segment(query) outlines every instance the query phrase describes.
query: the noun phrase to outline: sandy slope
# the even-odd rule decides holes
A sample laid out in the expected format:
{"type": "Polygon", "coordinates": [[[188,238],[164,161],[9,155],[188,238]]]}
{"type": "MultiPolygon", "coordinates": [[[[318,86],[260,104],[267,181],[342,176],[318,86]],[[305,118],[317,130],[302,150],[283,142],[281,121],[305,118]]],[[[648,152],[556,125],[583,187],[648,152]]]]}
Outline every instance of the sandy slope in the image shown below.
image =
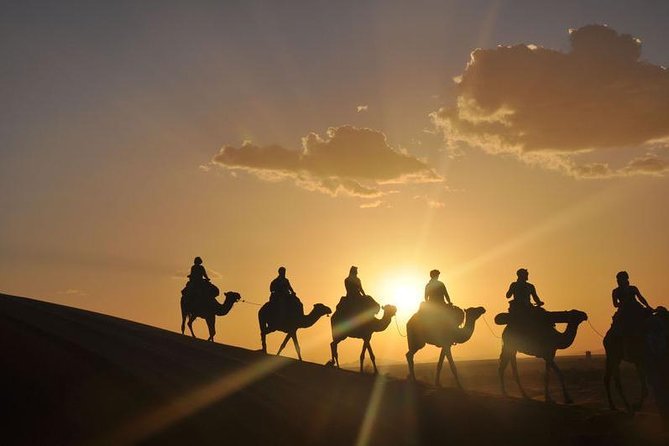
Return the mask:
{"type": "Polygon", "coordinates": [[[297,444],[493,444],[667,444],[667,437],[660,434],[657,423],[641,423],[621,414],[579,406],[546,405],[540,402],[509,399],[478,393],[409,385],[404,381],[386,377],[376,378],[218,344],[208,343],[140,324],[90,312],[13,296],[0,295],[0,367],[3,385],[3,427],[1,444],[297,444]]]}

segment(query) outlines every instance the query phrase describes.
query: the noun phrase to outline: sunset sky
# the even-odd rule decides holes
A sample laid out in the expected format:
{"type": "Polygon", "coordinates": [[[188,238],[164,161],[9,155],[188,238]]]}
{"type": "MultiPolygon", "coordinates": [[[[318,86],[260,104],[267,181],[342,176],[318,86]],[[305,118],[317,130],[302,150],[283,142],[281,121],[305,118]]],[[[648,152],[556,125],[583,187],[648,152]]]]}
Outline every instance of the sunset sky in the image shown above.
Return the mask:
{"type": "MultiPolygon", "coordinates": [[[[548,310],[582,309],[601,333],[610,325],[615,274],[624,268],[652,306],[669,305],[669,179],[669,3],[665,1],[395,1],[309,2],[14,2],[0,7],[0,291],[97,311],[172,330],[180,326],[179,296],[194,256],[199,256],[221,290],[236,290],[250,302],[265,303],[270,282],[281,264],[307,309],[319,301],[335,309],[350,265],[357,265],[364,289],[382,303],[396,303],[401,332],[420,300],[431,269],[438,268],[454,302],[461,307],[484,306],[488,322],[508,307],[504,295],[519,266],[526,268],[548,310]]],[[[241,303],[217,322],[217,342],[260,349],[256,305],[241,303]]],[[[305,359],[322,363],[329,357],[330,325],[326,318],[299,334],[305,359]]],[[[454,348],[455,358],[491,358],[499,355],[500,343],[480,320],[469,343],[454,348]]],[[[403,361],[407,343],[393,324],[371,340],[378,359],[403,361]]],[[[567,354],[602,350],[600,337],[585,323],[567,354]]],[[[362,341],[349,339],[339,346],[342,363],[356,361],[362,341]]],[[[434,360],[439,350],[429,346],[417,354],[416,361],[434,360]]],[[[275,351],[283,336],[269,335],[269,350],[275,351]]],[[[195,332],[204,337],[207,328],[200,319],[195,332]]]]}

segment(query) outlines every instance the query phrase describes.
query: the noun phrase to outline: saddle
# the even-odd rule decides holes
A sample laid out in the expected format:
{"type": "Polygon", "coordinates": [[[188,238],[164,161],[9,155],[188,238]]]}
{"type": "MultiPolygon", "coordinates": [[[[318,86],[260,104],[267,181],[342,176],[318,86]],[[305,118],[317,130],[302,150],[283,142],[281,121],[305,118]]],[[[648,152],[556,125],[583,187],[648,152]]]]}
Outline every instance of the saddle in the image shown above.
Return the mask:
{"type": "Polygon", "coordinates": [[[337,313],[345,320],[360,317],[366,319],[370,319],[374,317],[374,315],[380,311],[380,306],[369,294],[364,296],[342,296],[336,308],[337,313]]]}

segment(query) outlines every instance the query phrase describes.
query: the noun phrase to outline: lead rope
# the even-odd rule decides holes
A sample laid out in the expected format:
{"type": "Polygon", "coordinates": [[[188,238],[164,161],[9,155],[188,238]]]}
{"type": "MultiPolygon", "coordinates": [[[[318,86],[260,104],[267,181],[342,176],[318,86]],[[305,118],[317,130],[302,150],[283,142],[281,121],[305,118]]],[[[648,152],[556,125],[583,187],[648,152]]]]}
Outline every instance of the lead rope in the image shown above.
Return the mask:
{"type": "Polygon", "coordinates": [[[604,336],[594,327],[590,321],[591,320],[587,320],[588,323],[593,331],[602,338],[604,338],[604,336]]]}
{"type": "Polygon", "coordinates": [[[243,299],[242,298],[241,302],[252,305],[258,306],[262,306],[262,304],[257,303],[248,301],[243,299]]]}
{"type": "Polygon", "coordinates": [[[484,315],[482,315],[482,319],[483,319],[488,329],[493,336],[498,339],[501,339],[501,336],[499,336],[495,333],[490,325],[487,320],[486,316],[484,315]]]}
{"type": "Polygon", "coordinates": [[[397,320],[397,316],[395,316],[395,323],[398,334],[402,337],[406,337],[407,336],[406,334],[402,334],[400,330],[398,321],[397,320]]]}

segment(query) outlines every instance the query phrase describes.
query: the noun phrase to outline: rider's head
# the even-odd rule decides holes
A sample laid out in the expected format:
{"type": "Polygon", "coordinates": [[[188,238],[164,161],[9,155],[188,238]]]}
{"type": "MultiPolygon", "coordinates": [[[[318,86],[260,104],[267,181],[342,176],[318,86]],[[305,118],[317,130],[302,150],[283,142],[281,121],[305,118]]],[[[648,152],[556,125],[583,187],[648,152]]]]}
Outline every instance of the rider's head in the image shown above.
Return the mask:
{"type": "Polygon", "coordinates": [[[279,266],[278,272],[280,276],[285,276],[286,272],[286,268],[282,266],[280,268],[279,266]]]}
{"type": "Polygon", "coordinates": [[[350,276],[355,276],[357,275],[358,269],[356,266],[351,266],[349,273],[350,276]]]}
{"type": "Polygon", "coordinates": [[[627,272],[625,271],[621,271],[616,274],[617,283],[620,285],[629,284],[629,276],[627,272]]]}
{"type": "Polygon", "coordinates": [[[433,279],[435,279],[439,277],[440,273],[440,271],[436,269],[434,269],[430,271],[430,277],[433,279]]]}
{"type": "Polygon", "coordinates": [[[516,271],[518,279],[523,280],[527,280],[529,276],[528,270],[524,268],[521,268],[516,271]]]}
{"type": "Polygon", "coordinates": [[[199,256],[194,258],[194,264],[198,265],[202,264],[202,260],[199,256]]]}

